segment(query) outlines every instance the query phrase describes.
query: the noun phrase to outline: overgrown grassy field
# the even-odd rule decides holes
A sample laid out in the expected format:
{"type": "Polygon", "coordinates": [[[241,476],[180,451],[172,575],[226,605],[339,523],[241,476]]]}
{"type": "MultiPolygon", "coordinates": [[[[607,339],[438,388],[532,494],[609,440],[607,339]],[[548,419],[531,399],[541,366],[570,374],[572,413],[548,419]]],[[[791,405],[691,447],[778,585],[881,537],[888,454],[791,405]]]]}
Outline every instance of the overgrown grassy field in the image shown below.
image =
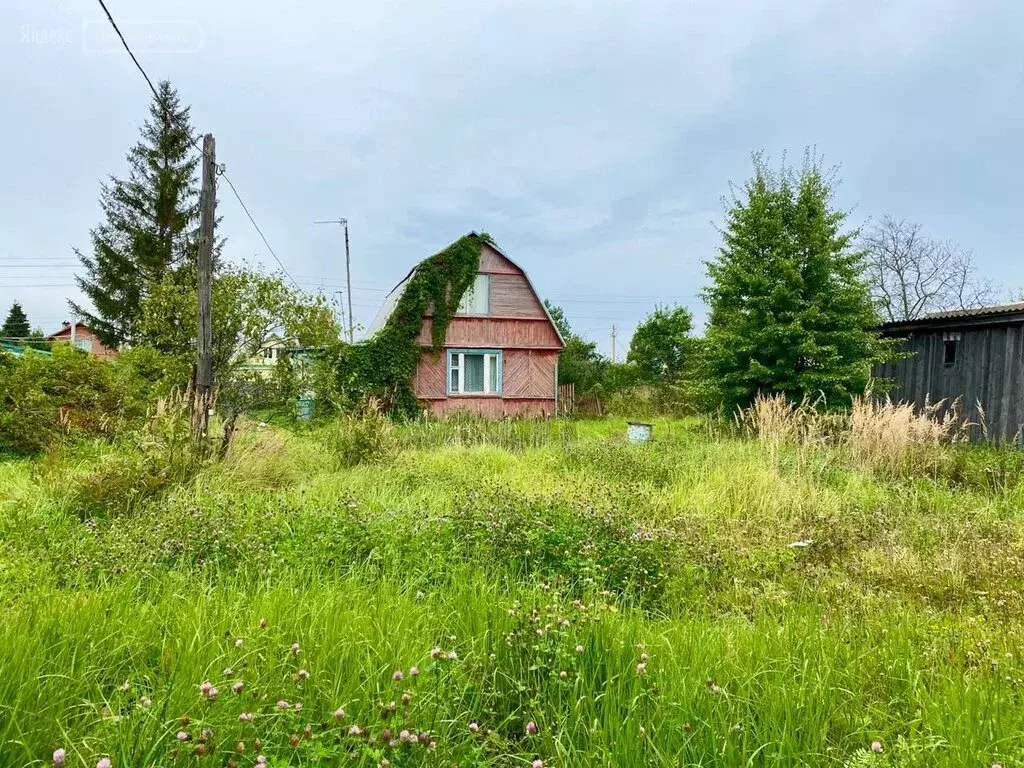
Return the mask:
{"type": "Polygon", "coordinates": [[[1021,458],[1016,452],[953,446],[861,445],[826,435],[819,440],[783,428],[748,434],[696,420],[656,422],[653,444],[628,445],[623,421],[486,425],[470,422],[392,427],[380,419],[347,420],[299,433],[248,423],[223,462],[204,465],[193,480],[177,482],[173,441],[80,447],[33,461],[0,461],[0,766],[50,765],[55,750],[66,750],[66,766],[94,766],[107,756],[114,766],[540,766],[1017,766],[1024,761],[1024,628],[1021,458]]]}

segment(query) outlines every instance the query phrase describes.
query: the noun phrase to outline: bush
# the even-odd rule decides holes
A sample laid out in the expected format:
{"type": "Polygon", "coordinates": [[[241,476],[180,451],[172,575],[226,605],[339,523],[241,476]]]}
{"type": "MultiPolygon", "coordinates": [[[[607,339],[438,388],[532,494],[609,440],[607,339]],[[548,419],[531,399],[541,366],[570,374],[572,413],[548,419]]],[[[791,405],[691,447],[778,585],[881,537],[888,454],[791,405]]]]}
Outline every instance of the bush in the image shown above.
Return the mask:
{"type": "Polygon", "coordinates": [[[65,345],[58,345],[51,355],[37,354],[30,351],[19,357],[0,355],[0,452],[19,454],[35,454],[63,439],[111,435],[123,415],[117,388],[107,365],[96,358],[65,345]]]}
{"type": "Polygon", "coordinates": [[[205,463],[204,455],[192,438],[186,397],[177,396],[161,401],[155,411],[147,421],[119,436],[114,444],[117,450],[81,460],[78,467],[69,467],[69,457],[61,452],[52,453],[40,467],[42,480],[59,489],[69,509],[83,519],[133,513],[138,510],[141,503],[154,498],[170,488],[191,480],[205,463]]]}

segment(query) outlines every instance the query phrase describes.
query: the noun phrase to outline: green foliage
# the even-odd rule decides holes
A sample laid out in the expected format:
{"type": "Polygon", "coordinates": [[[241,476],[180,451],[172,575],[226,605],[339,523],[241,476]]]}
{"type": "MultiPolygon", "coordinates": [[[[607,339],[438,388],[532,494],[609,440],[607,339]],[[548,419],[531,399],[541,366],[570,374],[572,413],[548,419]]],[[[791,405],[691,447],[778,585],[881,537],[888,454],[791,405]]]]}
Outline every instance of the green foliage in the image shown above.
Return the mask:
{"type": "Polygon", "coordinates": [[[588,341],[581,336],[573,332],[565,316],[562,308],[545,299],[545,305],[555,324],[563,338],[565,346],[559,358],[558,381],[560,385],[573,384],[578,395],[592,394],[600,389],[609,363],[597,350],[596,343],[588,341]]]}
{"type": "Polygon", "coordinates": [[[56,344],[51,355],[37,354],[30,350],[21,356],[0,355],[0,453],[29,454],[87,439],[98,438],[111,439],[121,429],[139,422],[153,407],[157,399],[168,395],[187,369],[174,368],[175,361],[145,347],[128,350],[111,364],[65,344],[56,344]]]}
{"type": "Polygon", "coordinates": [[[684,307],[664,307],[658,306],[636,327],[631,341],[627,360],[637,366],[646,380],[652,382],[666,381],[671,382],[679,381],[683,376],[693,342],[690,336],[693,324],[692,314],[684,307]]]}
{"type": "MultiPolygon", "coordinates": [[[[215,379],[223,386],[234,380],[248,359],[258,354],[266,342],[284,339],[286,346],[309,347],[327,345],[337,340],[340,330],[324,295],[310,296],[287,284],[281,276],[265,274],[257,269],[230,265],[221,269],[212,286],[213,350],[213,367],[215,379]]],[[[197,294],[194,283],[184,283],[174,275],[153,286],[148,297],[142,302],[141,333],[167,355],[179,362],[178,369],[182,370],[194,360],[198,328],[197,294]]],[[[178,382],[181,387],[189,383],[186,378],[178,382]]]]}
{"type": "Polygon", "coordinates": [[[182,396],[170,396],[146,419],[142,419],[118,435],[114,443],[114,451],[92,456],[70,475],[64,470],[69,454],[60,451],[48,456],[42,465],[41,479],[62,479],[65,507],[83,520],[130,514],[138,510],[144,502],[154,500],[168,490],[193,478],[204,461],[193,438],[190,427],[189,403],[182,396]]]}
{"type": "Polygon", "coordinates": [[[329,423],[322,431],[326,451],[336,467],[341,468],[351,467],[361,464],[385,464],[390,462],[398,452],[399,444],[392,422],[385,416],[372,408],[364,416],[344,415],[329,423]]]}
{"type": "Polygon", "coordinates": [[[872,331],[878,320],[862,276],[864,252],[852,249],[858,232],[842,232],[846,214],[831,207],[835,182],[822,171],[809,153],[799,174],[787,166],[774,173],[761,155],[754,155],[754,175],[735,196],[727,216],[719,258],[706,266],[713,285],[704,292],[711,309],[707,335],[709,369],[727,406],[747,405],[758,392],[781,392],[794,401],[822,395],[829,404],[849,403],[851,396],[864,391],[873,366],[887,357],[891,346],[872,331]]]}
{"type": "Polygon", "coordinates": [[[0,355],[0,453],[31,454],[42,450],[60,441],[110,435],[125,414],[120,396],[112,380],[109,368],[98,359],[66,345],[57,345],[50,356],[28,351],[22,356],[0,355]]]}
{"type": "Polygon", "coordinates": [[[1019,451],[936,445],[964,477],[883,476],[860,467],[839,444],[782,442],[774,452],[761,441],[718,435],[703,421],[657,421],[652,444],[628,445],[622,420],[541,424],[518,436],[503,425],[394,423],[371,415],[365,432],[389,432],[399,448],[343,464],[327,449],[327,425],[298,434],[249,426],[223,461],[181,473],[172,438],[152,424],[109,446],[79,446],[35,461],[0,462],[0,709],[0,764],[46,765],[57,747],[68,750],[68,764],[91,766],[108,754],[116,766],[249,765],[262,753],[268,765],[528,765],[540,759],[548,766],[809,765],[918,767],[1017,765],[1024,756],[1024,712],[1018,703],[1024,672],[1020,640],[1024,592],[1019,451]],[[427,734],[427,746],[400,738],[402,729],[427,734]],[[204,680],[221,690],[216,698],[199,695],[204,680]]]}
{"type": "Polygon", "coordinates": [[[15,302],[12,305],[0,331],[0,337],[16,340],[21,340],[29,336],[30,332],[30,325],[27,317],[19,303],[15,302]]]}
{"type": "MultiPolygon", "coordinates": [[[[177,92],[164,80],[149,107],[149,117],[141,129],[141,140],[128,152],[129,174],[126,180],[112,177],[102,188],[100,202],[105,221],[91,231],[92,254],[77,252],[85,273],[75,278],[96,311],[91,311],[73,302],[68,303],[108,347],[116,348],[126,343],[134,345],[146,344],[160,348],[159,339],[151,338],[142,327],[143,303],[157,285],[174,278],[185,285],[198,255],[198,197],[197,178],[198,156],[193,147],[188,107],[181,106],[177,92]]],[[[187,315],[167,315],[163,321],[169,325],[187,321],[187,315]]]]}
{"type": "Polygon", "coordinates": [[[337,372],[337,395],[343,408],[360,408],[372,397],[384,411],[413,415],[419,410],[412,390],[412,380],[424,350],[418,341],[426,313],[432,311],[431,344],[433,354],[439,354],[450,323],[466,290],[472,285],[478,272],[482,245],[492,240],[487,233],[470,233],[416,266],[384,327],[370,339],[357,345],[337,344],[323,354],[337,372]]]}

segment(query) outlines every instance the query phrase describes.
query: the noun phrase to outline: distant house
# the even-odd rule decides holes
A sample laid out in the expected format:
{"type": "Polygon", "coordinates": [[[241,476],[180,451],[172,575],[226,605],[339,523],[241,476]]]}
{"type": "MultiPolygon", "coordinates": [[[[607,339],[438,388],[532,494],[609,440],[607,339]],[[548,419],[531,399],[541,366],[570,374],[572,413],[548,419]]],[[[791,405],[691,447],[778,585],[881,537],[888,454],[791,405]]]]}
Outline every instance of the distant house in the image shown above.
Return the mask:
{"type": "MultiPolygon", "coordinates": [[[[926,402],[960,399],[964,415],[974,423],[985,423],[990,439],[1005,441],[1020,441],[1024,422],[1024,302],[983,308],[930,313],[917,320],[885,323],[880,329],[885,336],[902,339],[898,349],[911,355],[907,358],[878,367],[874,375],[894,380],[893,397],[922,405],[926,402]]],[[[973,428],[972,435],[977,438],[981,433],[980,426],[973,428]]]]}
{"type": "Polygon", "coordinates": [[[116,349],[109,348],[102,343],[94,332],[84,323],[78,322],[73,326],[70,322],[64,322],[61,330],[47,336],[47,340],[56,343],[72,343],[76,348],[94,355],[102,359],[109,360],[116,358],[118,353],[116,349]]]}
{"type": "Polygon", "coordinates": [[[271,335],[261,345],[257,353],[244,361],[239,367],[242,371],[254,372],[263,377],[269,376],[282,356],[295,349],[296,345],[288,342],[275,335],[271,335]]]}
{"type": "MultiPolygon", "coordinates": [[[[488,417],[553,415],[556,411],[558,361],[564,342],[524,270],[491,243],[482,240],[478,271],[474,284],[463,296],[459,309],[449,325],[440,355],[425,349],[412,384],[413,392],[424,408],[439,416],[458,411],[471,411],[488,417]]],[[[383,327],[415,272],[415,268],[391,292],[369,329],[370,336],[383,327]]],[[[431,313],[428,309],[419,337],[419,343],[426,349],[431,344],[431,313]]]]}

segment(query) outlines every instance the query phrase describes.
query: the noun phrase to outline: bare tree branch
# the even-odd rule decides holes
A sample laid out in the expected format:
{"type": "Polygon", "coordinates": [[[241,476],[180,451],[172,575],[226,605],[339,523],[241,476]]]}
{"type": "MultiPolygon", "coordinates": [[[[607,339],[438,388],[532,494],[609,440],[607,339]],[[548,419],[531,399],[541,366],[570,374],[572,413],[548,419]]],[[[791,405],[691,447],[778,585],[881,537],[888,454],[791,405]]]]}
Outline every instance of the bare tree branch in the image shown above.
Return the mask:
{"type": "Polygon", "coordinates": [[[921,234],[921,225],[886,216],[863,235],[863,246],[868,252],[865,271],[872,296],[884,318],[891,321],[916,319],[927,313],[944,309],[964,309],[993,303],[995,293],[991,282],[978,277],[972,254],[951,243],[935,241],[921,234]]]}

